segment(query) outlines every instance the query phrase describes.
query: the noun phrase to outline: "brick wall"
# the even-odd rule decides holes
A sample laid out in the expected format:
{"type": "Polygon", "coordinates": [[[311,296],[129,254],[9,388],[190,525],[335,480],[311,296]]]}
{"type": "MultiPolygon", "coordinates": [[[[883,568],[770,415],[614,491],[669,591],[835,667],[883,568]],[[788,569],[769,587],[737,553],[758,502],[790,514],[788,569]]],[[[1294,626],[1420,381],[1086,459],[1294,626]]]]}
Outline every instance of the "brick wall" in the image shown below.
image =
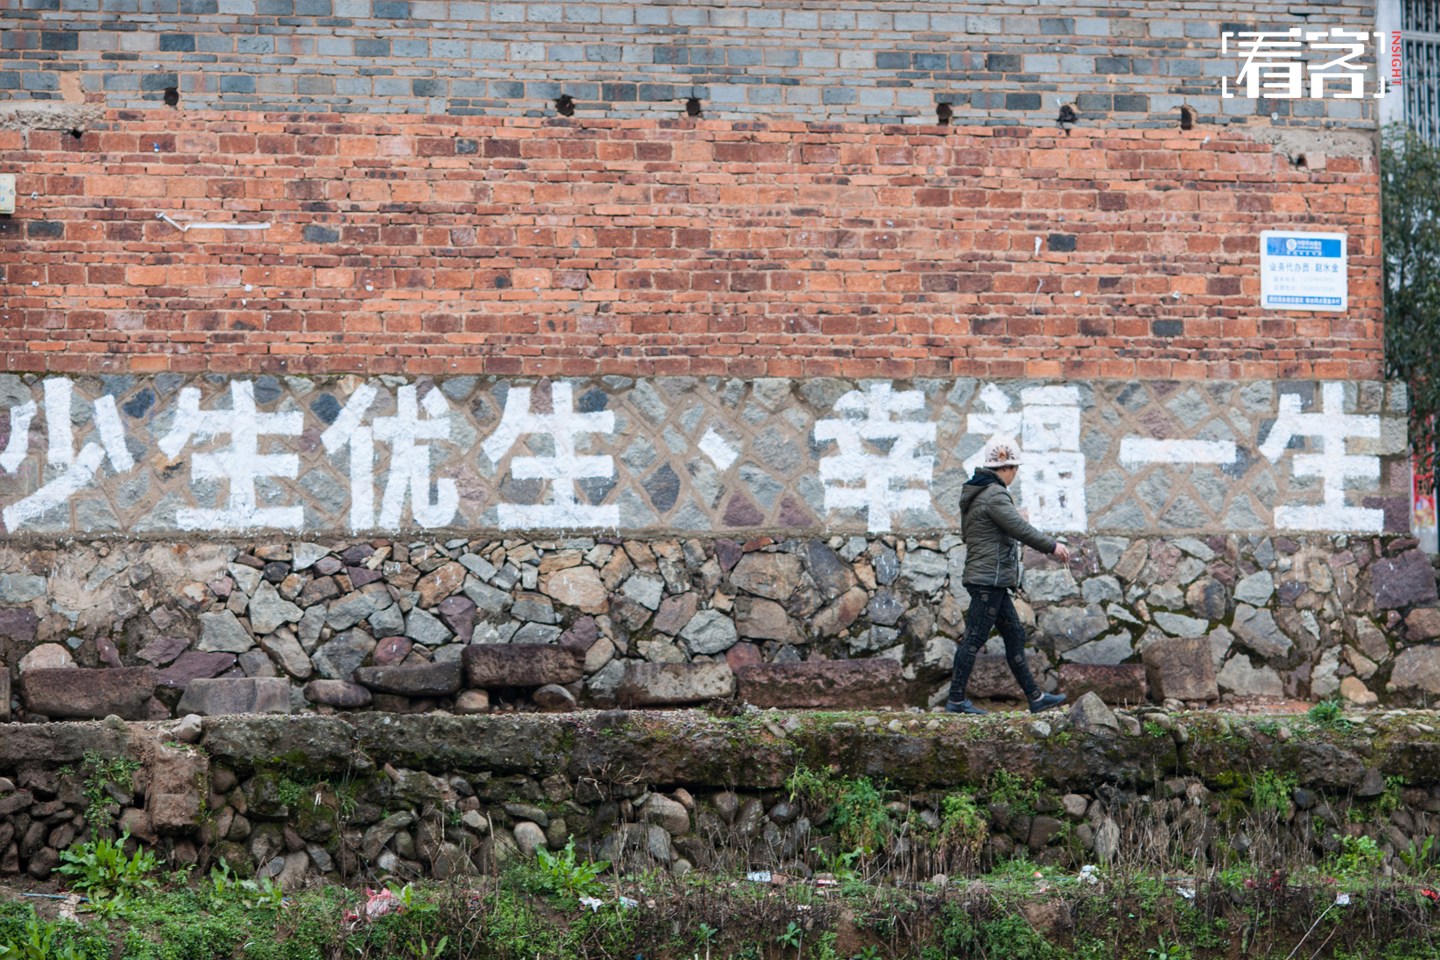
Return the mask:
{"type": "Polygon", "coordinates": [[[485,2],[478,0],[16,0],[5,4],[8,29],[0,33],[0,90],[41,98],[84,92],[116,108],[159,104],[167,87],[176,87],[183,107],[419,113],[554,115],[554,100],[563,94],[575,99],[577,117],[675,117],[689,96],[701,99],[706,117],[933,123],[938,102],[951,104],[958,122],[1052,125],[1063,101],[1077,105],[1084,125],[1167,126],[1187,102],[1208,122],[1273,116],[1277,123],[1311,124],[1319,118],[1373,128],[1373,100],[1221,100],[1219,78],[1237,73],[1238,59],[1219,55],[1221,32],[1292,27],[1374,30],[1374,3],[1358,0],[1313,3],[1225,0],[1204,4],[852,2],[769,0],[765,3],[485,2]]]}
{"type": "Polygon", "coordinates": [[[1297,166],[1288,151],[1224,129],[1059,131],[1014,127],[898,127],[714,121],[318,116],[166,112],[110,112],[100,130],[0,132],[0,153],[19,175],[17,216],[0,220],[0,266],[9,290],[0,318],[0,367],[8,370],[582,375],[927,376],[1376,380],[1381,370],[1377,176],[1373,156],[1325,155],[1322,144],[1297,166]],[[1346,314],[1259,311],[1258,234],[1278,225],[1347,232],[1350,244],[1350,311],[1346,314]],[[162,212],[182,221],[270,222],[266,232],[181,231],[155,218],[162,212]]]}

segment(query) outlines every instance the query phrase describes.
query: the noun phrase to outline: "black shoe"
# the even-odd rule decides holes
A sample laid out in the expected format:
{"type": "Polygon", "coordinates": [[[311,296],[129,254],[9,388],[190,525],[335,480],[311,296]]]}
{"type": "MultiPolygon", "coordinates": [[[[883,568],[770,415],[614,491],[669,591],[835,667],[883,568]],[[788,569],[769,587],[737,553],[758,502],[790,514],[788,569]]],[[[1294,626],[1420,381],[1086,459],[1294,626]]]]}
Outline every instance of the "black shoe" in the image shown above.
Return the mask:
{"type": "Polygon", "coordinates": [[[1030,701],[1029,706],[1030,712],[1037,713],[1060,706],[1067,700],[1065,694],[1053,694],[1043,693],[1040,697],[1030,701]]]}
{"type": "Polygon", "coordinates": [[[957,703],[948,701],[945,705],[945,712],[952,713],[974,715],[987,715],[988,711],[974,706],[968,698],[957,703]]]}

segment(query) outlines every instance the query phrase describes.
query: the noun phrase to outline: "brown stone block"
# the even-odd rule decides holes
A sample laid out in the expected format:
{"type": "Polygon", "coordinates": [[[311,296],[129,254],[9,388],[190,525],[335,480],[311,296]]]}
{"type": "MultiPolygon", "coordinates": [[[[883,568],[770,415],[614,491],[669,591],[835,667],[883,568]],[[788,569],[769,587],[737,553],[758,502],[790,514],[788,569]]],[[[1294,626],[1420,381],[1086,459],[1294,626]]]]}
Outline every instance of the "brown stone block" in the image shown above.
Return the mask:
{"type": "Polygon", "coordinates": [[[888,657],[854,660],[825,660],[787,663],[742,665],[736,672],[740,699],[759,707],[810,708],[855,708],[904,705],[900,663],[888,657]]]}
{"type": "MultiPolygon", "coordinates": [[[[967,694],[972,699],[995,699],[1024,700],[1024,694],[1010,670],[1007,659],[1002,655],[991,655],[981,654],[976,657],[968,685],[967,694]]],[[[1046,663],[1040,656],[1032,654],[1026,659],[1031,673],[1039,682],[1046,663]]]]}
{"type": "Polygon", "coordinates": [[[113,714],[125,719],[146,719],[148,702],[153,695],[158,679],[156,671],[150,667],[130,667],[117,669],[43,668],[28,670],[21,678],[22,693],[29,712],[55,718],[81,718],[100,719],[113,714]]]}
{"type": "Polygon", "coordinates": [[[1147,682],[1146,669],[1143,664],[1128,664],[1112,665],[1067,663],[1060,666],[1059,675],[1060,688],[1072,701],[1077,700],[1087,692],[1095,692],[1106,704],[1119,705],[1144,703],[1147,699],[1147,682]]]}
{"type": "Polygon", "coordinates": [[[583,674],[583,652],[573,647],[547,644],[472,644],[465,647],[462,656],[466,686],[472,688],[518,687],[538,687],[550,684],[567,684],[581,679],[583,674]]]}
{"type": "Polygon", "coordinates": [[[460,689],[462,667],[460,661],[455,661],[408,665],[362,667],[355,669],[354,678],[356,682],[376,692],[416,697],[451,696],[460,689]]]}
{"type": "Polygon", "coordinates": [[[1151,693],[1156,700],[1175,699],[1184,701],[1217,700],[1219,693],[1209,641],[1207,637],[1167,638],[1155,641],[1145,646],[1142,655],[1151,693]]]}
{"type": "Polygon", "coordinates": [[[735,691],[735,676],[726,662],[702,663],[646,663],[629,665],[619,687],[618,696],[621,703],[630,706],[670,706],[699,703],[730,697],[735,691]]]}

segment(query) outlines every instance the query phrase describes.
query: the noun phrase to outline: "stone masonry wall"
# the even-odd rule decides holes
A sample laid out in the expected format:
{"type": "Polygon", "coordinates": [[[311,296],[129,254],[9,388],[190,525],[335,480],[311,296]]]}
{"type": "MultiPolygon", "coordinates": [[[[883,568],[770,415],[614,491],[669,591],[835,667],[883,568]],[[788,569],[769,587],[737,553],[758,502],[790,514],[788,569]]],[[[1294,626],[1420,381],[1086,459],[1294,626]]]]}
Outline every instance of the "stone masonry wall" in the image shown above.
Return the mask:
{"type": "Polygon", "coordinates": [[[1407,533],[1409,484],[1404,387],[1372,382],[1017,381],[665,378],[521,379],[455,377],[410,383],[400,378],[106,376],[78,378],[0,375],[0,519],[9,538],[224,535],[262,529],[315,534],[512,531],[813,535],[958,530],[960,489],[992,434],[1014,435],[1027,456],[1014,492],[1036,526],[1050,533],[1126,534],[1407,533]]]}
{"type": "Polygon", "coordinates": [[[684,116],[686,99],[695,97],[708,118],[934,123],[938,104],[948,104],[958,122],[1053,125],[1062,102],[1075,106],[1082,126],[1171,126],[1186,103],[1207,123],[1273,117],[1278,124],[1373,126],[1374,100],[1222,100],[1219,80],[1239,73],[1239,56],[1221,54],[1220,33],[1256,29],[1375,30],[1374,4],[1356,0],[1297,5],[1271,0],[1198,4],[869,2],[782,0],[763,3],[493,2],[442,0],[19,0],[9,6],[0,54],[0,90],[28,98],[93,98],[113,107],[159,106],[168,87],[177,92],[179,108],[555,116],[558,97],[570,97],[577,118],[684,116]]]}
{"type": "MultiPolygon", "coordinates": [[[[350,710],[485,712],[493,708],[570,709],[577,705],[682,705],[734,698],[765,706],[895,706],[939,702],[970,598],[959,582],[966,548],[955,538],[852,537],[821,539],[615,539],[287,542],[69,545],[0,550],[0,639],[6,707],[23,719],[350,710]]],[[[1075,697],[1091,689],[1112,703],[1342,695],[1354,703],[1431,703],[1440,692],[1440,612],[1432,561],[1408,538],[1217,537],[1176,539],[1103,537],[1077,542],[1069,567],[1031,553],[1019,610],[1031,630],[1036,674],[1075,697]]],[[[969,691],[981,699],[1018,697],[995,640],[969,691]]]]}
{"type": "Polygon", "coordinates": [[[1244,380],[1381,378],[1378,171],[1370,132],[1287,131],[1277,127],[1041,130],[1013,127],[901,127],[699,120],[593,120],[168,112],[163,109],[110,112],[95,124],[60,115],[0,130],[0,154],[17,176],[17,215],[0,219],[0,272],[9,294],[0,312],[0,368],[8,371],[373,374],[842,376],[1244,380]],[[1349,304],[1347,312],[1259,311],[1259,233],[1279,226],[1347,233],[1349,304]],[[180,229],[174,223],[269,224],[265,230],[180,229]]]}
{"type": "Polygon", "coordinates": [[[1072,871],[1084,864],[1205,867],[1318,863],[1340,850],[1340,836],[1369,836],[1389,868],[1432,836],[1440,809],[1434,714],[1367,715],[1347,731],[1323,731],[1299,721],[1244,720],[1146,709],[1116,713],[1089,702],[1039,721],[934,717],[867,711],[821,716],[750,711],[730,721],[687,711],[666,716],[618,711],[574,718],[476,717],[219,718],[196,723],[32,725],[0,742],[0,875],[49,879],[63,849],[94,825],[107,835],[127,830],[133,842],[156,848],[173,866],[227,863],[240,874],[273,878],[287,891],[309,880],[452,878],[487,872],[574,839],[580,857],[610,860],[615,873],[649,870],[773,871],[806,878],[858,845],[824,802],[786,787],[786,778],[800,768],[868,779],[888,800],[884,815],[896,829],[875,834],[865,869],[918,880],[973,871],[1018,854],[1072,871]],[[136,773],[101,783],[106,811],[86,807],[84,782],[97,776],[85,755],[133,759],[136,773]],[[946,798],[963,789],[981,815],[960,838],[942,828],[946,798]],[[1266,776],[1270,794],[1262,801],[1257,783],[1266,776]]]}

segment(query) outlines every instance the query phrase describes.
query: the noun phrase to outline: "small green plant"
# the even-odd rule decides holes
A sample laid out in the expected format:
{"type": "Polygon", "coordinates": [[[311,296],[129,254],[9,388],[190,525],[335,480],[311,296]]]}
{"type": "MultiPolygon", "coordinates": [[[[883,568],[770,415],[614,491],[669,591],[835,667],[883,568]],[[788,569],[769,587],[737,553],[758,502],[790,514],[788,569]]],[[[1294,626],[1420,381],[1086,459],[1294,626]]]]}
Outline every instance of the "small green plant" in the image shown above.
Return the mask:
{"type": "Polygon", "coordinates": [[[830,807],[839,842],[846,848],[858,848],[867,853],[873,852],[891,829],[890,815],[884,804],[884,794],[868,777],[846,778],[825,770],[818,771],[802,766],[785,781],[792,800],[801,797],[813,803],[830,807]]]}
{"type": "Polygon", "coordinates": [[[988,782],[988,794],[990,802],[1008,805],[1013,813],[1032,816],[1036,813],[1041,797],[1041,782],[1028,780],[1010,773],[1003,769],[997,769],[991,776],[988,782]]]}
{"type": "Polygon", "coordinates": [[[1405,777],[1397,775],[1392,775],[1385,778],[1385,789],[1376,802],[1378,812],[1387,816],[1394,813],[1403,807],[1402,791],[1405,786],[1405,777]]]}
{"type": "Polygon", "coordinates": [[[941,831],[946,841],[968,854],[975,855],[982,849],[989,835],[989,823],[987,813],[981,809],[971,791],[967,790],[947,795],[942,802],[941,831]]]}
{"type": "Polygon", "coordinates": [[[788,924],[786,929],[776,936],[776,943],[783,948],[795,949],[799,953],[803,943],[804,933],[803,929],[797,922],[792,920],[788,924]]]}
{"type": "Polygon", "coordinates": [[[1298,782],[1294,774],[1279,775],[1271,770],[1264,770],[1253,778],[1251,785],[1251,799],[1253,808],[1257,811],[1269,811],[1283,818],[1289,811],[1292,793],[1298,782]]]}
{"type": "MultiPolygon", "coordinates": [[[[111,786],[125,794],[133,790],[133,775],[141,766],[139,761],[124,757],[105,758],[96,751],[87,751],[82,758],[82,790],[85,801],[84,816],[91,829],[92,840],[98,838],[99,831],[113,827],[117,805],[109,792],[111,786]]],[[[61,774],[73,774],[73,770],[67,767],[60,769],[61,774]]]]}
{"type": "Polygon", "coordinates": [[[284,894],[280,886],[267,877],[258,880],[241,878],[232,872],[227,861],[222,858],[219,864],[211,869],[209,877],[209,889],[213,898],[221,901],[233,898],[247,908],[266,907],[278,910],[284,905],[284,894]]]}
{"type": "Polygon", "coordinates": [[[837,851],[832,854],[827,852],[821,847],[815,847],[811,850],[820,858],[823,865],[823,872],[828,873],[839,883],[853,882],[860,879],[860,873],[854,866],[864,855],[864,851],[858,848],[848,851],[837,851]]]}
{"type": "Polygon", "coordinates": [[[872,946],[865,946],[852,960],[882,960],[882,956],[878,947],[872,946]]]}
{"type": "Polygon", "coordinates": [[[1163,726],[1152,720],[1145,720],[1142,725],[1142,730],[1146,736],[1157,738],[1165,738],[1170,736],[1163,726]]]}
{"type": "Polygon", "coordinates": [[[573,835],[568,840],[566,846],[556,855],[542,847],[537,849],[538,864],[537,885],[541,890],[566,899],[577,899],[582,896],[593,896],[605,890],[598,877],[609,865],[609,860],[587,861],[577,859],[573,835]]]}
{"type": "Polygon", "coordinates": [[[1333,699],[1322,701],[1311,707],[1307,715],[1310,721],[1319,727],[1337,730],[1342,729],[1351,722],[1344,716],[1344,709],[1342,703],[1338,700],[1333,699]]]}
{"type": "Polygon", "coordinates": [[[432,944],[421,937],[417,936],[407,942],[406,947],[410,955],[418,960],[437,960],[443,955],[449,944],[449,936],[442,936],[432,944]]]}
{"type": "Polygon", "coordinates": [[[709,960],[712,947],[719,932],[717,928],[711,926],[707,923],[701,922],[697,927],[695,933],[696,946],[704,948],[706,960],[709,960]]]}
{"type": "Polygon", "coordinates": [[[1426,837],[1424,843],[1418,846],[1412,840],[1406,850],[1397,852],[1402,862],[1413,872],[1419,873],[1425,871],[1430,866],[1433,845],[1436,838],[1432,835],[1426,837]]]}
{"type": "Polygon", "coordinates": [[[92,901],[123,901],[131,895],[157,887],[156,880],[150,875],[156,870],[157,860],[152,852],[139,848],[129,857],[123,849],[130,836],[126,832],[118,840],[100,839],[73,846],[60,854],[61,864],[56,871],[69,878],[69,888],[85,895],[92,901]]]}
{"type": "Polygon", "coordinates": [[[1162,934],[1158,939],[1157,947],[1147,948],[1146,955],[1151,960],[1189,960],[1191,952],[1188,948],[1173,942],[1168,943],[1162,934]]]}
{"type": "Polygon", "coordinates": [[[20,938],[7,943],[0,943],[0,960],[84,960],[84,955],[72,944],[61,944],[58,939],[62,924],[35,918],[26,921],[20,938]]]}
{"type": "Polygon", "coordinates": [[[1377,869],[1383,860],[1383,854],[1375,840],[1367,836],[1345,836],[1340,838],[1341,848],[1333,859],[1334,873],[1339,877],[1358,878],[1377,869]]]}

